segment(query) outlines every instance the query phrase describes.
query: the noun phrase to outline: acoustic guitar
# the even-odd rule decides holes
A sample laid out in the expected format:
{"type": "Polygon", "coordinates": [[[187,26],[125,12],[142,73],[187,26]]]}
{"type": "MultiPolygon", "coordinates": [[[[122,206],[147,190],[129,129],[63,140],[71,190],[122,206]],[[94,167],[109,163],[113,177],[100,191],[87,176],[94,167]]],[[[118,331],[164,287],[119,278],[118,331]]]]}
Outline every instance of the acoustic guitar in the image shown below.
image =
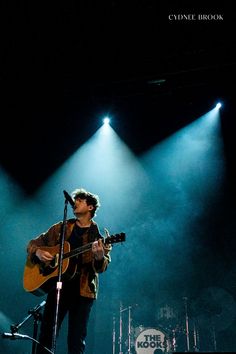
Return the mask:
{"type": "MultiPolygon", "coordinates": [[[[60,244],[52,247],[40,247],[40,249],[50,252],[54,257],[52,261],[46,263],[42,262],[33,263],[29,256],[27,258],[24,270],[23,285],[25,291],[29,292],[37,296],[41,296],[46,294],[51,289],[53,284],[55,283],[55,279],[58,275],[59,258],[60,250],[60,244]]],[[[63,277],[63,280],[67,280],[72,279],[75,274],[77,270],[77,263],[72,261],[71,258],[75,257],[88,251],[91,250],[93,242],[91,242],[80,247],[72,250],[70,250],[70,246],[69,242],[65,241],[64,244],[64,249],[62,265],[62,269],[61,273],[63,277]]],[[[104,245],[117,243],[125,241],[125,233],[121,233],[117,234],[111,235],[103,239],[104,245]]]]}

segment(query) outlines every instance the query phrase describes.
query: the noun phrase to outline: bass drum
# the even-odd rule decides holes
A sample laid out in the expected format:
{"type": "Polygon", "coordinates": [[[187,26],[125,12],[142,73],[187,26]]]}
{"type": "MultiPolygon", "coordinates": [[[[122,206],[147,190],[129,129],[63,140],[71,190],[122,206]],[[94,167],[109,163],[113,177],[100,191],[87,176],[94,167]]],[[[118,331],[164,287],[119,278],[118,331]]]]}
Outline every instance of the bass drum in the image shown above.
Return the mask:
{"type": "Polygon", "coordinates": [[[135,344],[135,350],[137,354],[158,354],[169,353],[171,349],[171,347],[169,339],[167,335],[164,331],[157,328],[147,328],[141,332],[136,339],[135,344]]]}

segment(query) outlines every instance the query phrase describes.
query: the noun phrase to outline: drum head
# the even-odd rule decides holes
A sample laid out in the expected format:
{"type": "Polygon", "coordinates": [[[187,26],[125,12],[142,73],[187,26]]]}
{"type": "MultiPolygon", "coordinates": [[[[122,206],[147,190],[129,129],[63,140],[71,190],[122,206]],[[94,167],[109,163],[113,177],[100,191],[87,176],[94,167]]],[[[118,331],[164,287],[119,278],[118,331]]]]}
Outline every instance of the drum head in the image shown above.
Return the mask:
{"type": "Polygon", "coordinates": [[[136,339],[135,344],[135,349],[137,354],[150,354],[165,353],[170,351],[170,345],[169,341],[165,332],[156,328],[148,328],[141,332],[136,339]]]}

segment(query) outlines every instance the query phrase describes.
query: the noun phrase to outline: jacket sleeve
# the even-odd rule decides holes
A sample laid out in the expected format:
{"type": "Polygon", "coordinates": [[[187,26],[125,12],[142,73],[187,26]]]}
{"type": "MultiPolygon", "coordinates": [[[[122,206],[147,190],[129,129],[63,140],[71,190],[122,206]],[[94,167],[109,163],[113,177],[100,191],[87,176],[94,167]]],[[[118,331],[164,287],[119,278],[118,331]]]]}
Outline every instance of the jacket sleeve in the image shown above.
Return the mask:
{"type": "Polygon", "coordinates": [[[44,246],[55,246],[59,241],[60,234],[61,228],[62,223],[61,222],[51,226],[47,231],[39,235],[35,238],[29,241],[29,242],[27,246],[27,251],[28,255],[31,259],[34,258],[36,250],[44,246]]]}

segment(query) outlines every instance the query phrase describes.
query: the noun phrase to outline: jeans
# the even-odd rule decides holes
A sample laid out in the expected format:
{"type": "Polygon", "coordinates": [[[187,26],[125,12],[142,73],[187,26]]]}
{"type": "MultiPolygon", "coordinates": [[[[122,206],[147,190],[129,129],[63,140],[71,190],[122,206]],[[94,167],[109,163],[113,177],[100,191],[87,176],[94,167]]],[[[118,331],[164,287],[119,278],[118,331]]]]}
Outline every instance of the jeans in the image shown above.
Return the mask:
{"type": "MultiPolygon", "coordinates": [[[[57,336],[59,335],[59,331],[66,314],[68,313],[68,333],[67,338],[68,350],[68,354],[83,354],[85,349],[85,340],[87,333],[87,329],[90,312],[93,304],[94,299],[81,297],[79,291],[79,278],[75,278],[70,281],[64,282],[60,291],[60,294],[58,316],[57,336]]],[[[43,315],[40,330],[39,339],[38,339],[41,344],[51,350],[52,348],[52,339],[54,335],[54,327],[57,292],[55,288],[48,294],[43,315]]],[[[49,354],[41,345],[37,345],[37,354],[49,354]]]]}

